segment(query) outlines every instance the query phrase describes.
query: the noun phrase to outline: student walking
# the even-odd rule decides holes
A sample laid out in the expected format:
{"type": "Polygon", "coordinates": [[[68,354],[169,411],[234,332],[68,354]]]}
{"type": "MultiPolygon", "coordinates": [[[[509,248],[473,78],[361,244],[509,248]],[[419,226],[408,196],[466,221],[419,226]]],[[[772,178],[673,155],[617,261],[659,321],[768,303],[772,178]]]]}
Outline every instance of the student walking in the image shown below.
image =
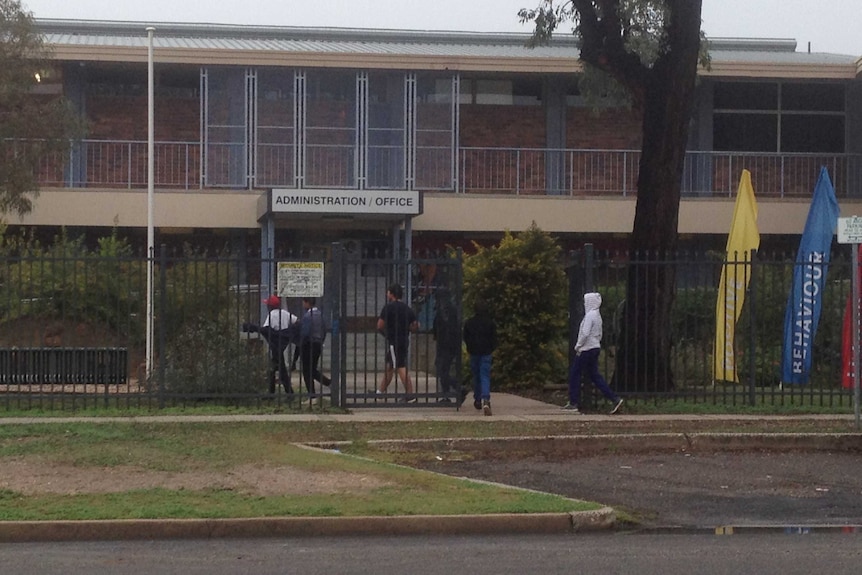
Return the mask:
{"type": "Polygon", "coordinates": [[[405,388],[405,394],[404,401],[411,403],[416,402],[417,398],[414,394],[412,381],[409,373],[407,360],[409,351],[410,335],[418,330],[418,321],[412,308],[401,300],[403,293],[402,287],[396,283],[389,286],[386,293],[387,302],[381,310],[377,324],[377,330],[386,338],[385,363],[385,372],[376,394],[384,394],[396,373],[405,388]]]}
{"type": "MultiPolygon", "coordinates": [[[[432,330],[436,345],[435,364],[436,374],[443,397],[438,401],[444,403],[452,403],[451,393],[458,390],[459,386],[457,380],[452,374],[452,368],[461,352],[461,329],[456,308],[447,288],[440,288],[435,293],[436,311],[433,321],[432,330]]],[[[459,406],[467,395],[467,389],[461,389],[459,406]]]]}
{"type": "Polygon", "coordinates": [[[285,355],[288,347],[296,338],[298,326],[297,317],[281,306],[281,298],[274,294],[261,301],[267,306],[268,310],[264,323],[260,326],[252,323],[244,323],[242,329],[246,332],[257,332],[266,340],[269,346],[271,361],[271,367],[268,383],[269,393],[274,394],[276,390],[276,383],[280,380],[288,397],[292,397],[294,392],[291,383],[290,372],[287,367],[285,355]]]}
{"type": "Polygon", "coordinates": [[[624,401],[612,391],[598,370],[598,359],[601,348],[601,344],[603,323],[600,311],[602,300],[600,293],[592,292],[584,295],[584,303],[585,315],[580,324],[578,338],[574,348],[576,355],[569,374],[568,387],[569,402],[562,408],[573,413],[579,413],[581,378],[582,372],[586,372],[591,381],[612,404],[611,414],[618,413],[624,401]]]}
{"type": "Polygon", "coordinates": [[[481,409],[486,416],[492,415],[490,400],[490,378],[492,363],[492,353],[496,348],[496,325],[488,312],[486,304],[482,301],[477,301],[474,308],[475,314],[465,322],[463,330],[463,339],[470,357],[470,365],[474,386],[474,406],[477,410],[481,409]]]}
{"type": "MultiPolygon", "coordinates": [[[[326,327],[322,313],[316,305],[316,297],[304,297],[302,301],[304,312],[301,320],[300,335],[300,343],[297,349],[301,364],[301,374],[310,395],[314,393],[314,381],[318,381],[324,387],[330,387],[330,378],[322,374],[319,367],[320,360],[326,335],[326,327]]],[[[295,370],[297,354],[293,358],[292,366],[295,370]]]]}

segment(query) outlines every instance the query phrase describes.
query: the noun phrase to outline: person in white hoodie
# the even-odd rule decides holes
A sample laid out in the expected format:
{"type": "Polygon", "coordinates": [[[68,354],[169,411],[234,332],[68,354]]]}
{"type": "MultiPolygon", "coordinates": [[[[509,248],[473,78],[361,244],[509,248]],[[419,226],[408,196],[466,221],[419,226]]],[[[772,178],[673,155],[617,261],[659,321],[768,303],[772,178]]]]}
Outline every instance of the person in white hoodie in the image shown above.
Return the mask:
{"type": "Polygon", "coordinates": [[[611,414],[618,413],[624,401],[612,391],[598,370],[598,361],[601,345],[603,323],[600,311],[602,300],[601,295],[595,291],[584,295],[584,304],[585,314],[580,324],[577,341],[574,347],[576,355],[569,374],[568,387],[569,402],[562,408],[573,413],[580,413],[579,408],[582,372],[586,372],[591,381],[612,404],[611,414]]]}

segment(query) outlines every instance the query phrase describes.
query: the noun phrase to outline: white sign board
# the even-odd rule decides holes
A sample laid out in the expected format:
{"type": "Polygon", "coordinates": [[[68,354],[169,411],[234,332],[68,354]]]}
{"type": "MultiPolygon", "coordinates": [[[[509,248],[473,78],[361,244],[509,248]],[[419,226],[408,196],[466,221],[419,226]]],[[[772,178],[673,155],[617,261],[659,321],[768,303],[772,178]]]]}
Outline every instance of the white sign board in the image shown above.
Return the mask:
{"type": "Polygon", "coordinates": [[[838,218],[837,237],[839,244],[858,244],[862,243],[862,217],[856,216],[850,217],[838,218]]]}
{"type": "Polygon", "coordinates": [[[322,297],[324,293],[324,262],[277,262],[277,294],[281,297],[322,297]]]}
{"type": "Polygon", "coordinates": [[[420,214],[420,199],[418,191],[398,190],[356,190],[272,189],[272,213],[316,213],[339,214],[383,214],[416,215],[420,214]]]}

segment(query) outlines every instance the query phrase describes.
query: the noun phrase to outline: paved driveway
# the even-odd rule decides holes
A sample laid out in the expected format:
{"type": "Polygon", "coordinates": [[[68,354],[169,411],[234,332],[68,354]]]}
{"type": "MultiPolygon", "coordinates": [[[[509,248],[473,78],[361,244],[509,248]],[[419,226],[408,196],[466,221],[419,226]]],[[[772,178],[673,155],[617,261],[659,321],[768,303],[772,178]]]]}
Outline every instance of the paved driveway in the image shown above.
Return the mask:
{"type": "Polygon", "coordinates": [[[508,458],[504,459],[490,458],[459,461],[438,461],[425,467],[449,474],[482,479],[599,502],[633,514],[647,526],[713,527],[731,525],[862,525],[862,457],[853,453],[806,452],[774,453],[765,452],[692,454],[676,453],[600,455],[555,460],[547,457],[508,458]]]}

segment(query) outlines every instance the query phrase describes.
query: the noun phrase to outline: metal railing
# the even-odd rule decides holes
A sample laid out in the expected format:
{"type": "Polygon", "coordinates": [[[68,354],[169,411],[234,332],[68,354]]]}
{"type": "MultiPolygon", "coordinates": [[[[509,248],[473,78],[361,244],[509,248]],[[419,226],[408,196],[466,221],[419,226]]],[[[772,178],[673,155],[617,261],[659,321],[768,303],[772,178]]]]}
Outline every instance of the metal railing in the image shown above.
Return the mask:
{"type": "MultiPolygon", "coordinates": [[[[583,277],[589,277],[586,291],[598,291],[603,297],[604,336],[602,341],[601,370],[613,382],[624,341],[623,330],[631,327],[633,322],[625,320],[628,276],[633,272],[647,282],[637,291],[641,302],[658,299],[658,288],[649,280],[670,269],[677,277],[670,322],[670,362],[667,373],[657,379],[657,389],[628,389],[620,383],[618,390],[630,401],[659,402],[667,399],[730,406],[791,405],[821,408],[853,406],[853,392],[843,379],[844,326],[850,287],[851,263],[847,253],[834,253],[824,283],[820,321],[811,346],[813,362],[808,384],[791,384],[781,381],[786,310],[796,263],[794,254],[757,254],[753,261],[731,256],[725,261],[716,253],[656,255],[642,254],[636,258],[626,253],[597,252],[582,260],[583,277]],[[735,276],[749,278],[748,289],[732,334],[726,331],[726,317],[717,318],[718,285],[723,268],[733,269],[735,276]],[[734,353],[737,381],[716,380],[714,358],[717,333],[721,334],[734,353]]],[[[809,264],[825,269],[826,264],[809,264]]],[[[599,394],[593,394],[594,400],[600,401],[599,394]]]]}
{"type": "MultiPolygon", "coordinates": [[[[375,393],[385,374],[384,355],[386,345],[375,327],[389,287],[394,281],[405,286],[405,298],[415,310],[421,328],[411,336],[409,367],[418,407],[446,406],[456,398],[461,387],[445,390],[438,386],[435,367],[436,349],[432,328],[438,290],[446,286],[453,302],[460,306],[461,259],[433,254],[423,259],[395,259],[383,254],[344,257],[343,249],[332,246],[330,252],[341,254],[336,260],[293,253],[280,254],[277,258],[208,256],[161,250],[151,262],[146,256],[104,256],[74,251],[73,246],[61,245],[34,255],[0,253],[0,409],[157,408],[203,402],[237,405],[290,405],[295,408],[324,409],[331,406],[364,407],[391,407],[402,404],[406,389],[394,380],[383,395],[375,393]],[[298,365],[286,378],[274,367],[267,338],[259,329],[267,312],[260,301],[277,288],[259,279],[265,269],[275,269],[279,261],[324,263],[326,292],[317,302],[331,334],[325,339],[319,368],[332,379],[330,386],[303,376],[303,357],[294,356],[298,342],[288,344],[284,360],[298,365]],[[153,263],[153,369],[146,373],[147,267],[153,263]]],[[[284,297],[281,305],[297,316],[304,314],[300,297],[284,297]]],[[[460,382],[460,357],[451,366],[453,381],[460,382]]]]}
{"type": "MultiPolygon", "coordinates": [[[[451,149],[430,147],[416,149],[413,189],[433,191],[452,191],[465,194],[540,195],[629,197],[636,196],[640,156],[640,150],[463,147],[457,150],[458,182],[454,180],[451,149]]],[[[155,142],[155,186],[159,188],[190,189],[209,187],[247,188],[251,187],[309,187],[393,189],[407,187],[401,164],[403,160],[400,148],[371,145],[367,151],[367,176],[358,173],[356,148],[344,145],[314,145],[305,150],[302,182],[297,183],[294,148],[284,144],[260,144],[251,170],[247,168],[242,144],[207,144],[206,175],[202,171],[202,145],[197,142],[155,142]]],[[[838,197],[862,197],[862,154],[795,154],[689,151],[686,158],[681,190],[684,197],[734,197],[742,169],[749,169],[758,198],[809,198],[822,165],[828,168],[838,197]]],[[[67,158],[45,158],[39,178],[42,186],[82,188],[146,188],[146,141],[84,140],[74,145],[67,158]]]]}
{"type": "MultiPolygon", "coordinates": [[[[303,261],[297,254],[277,258],[196,256],[162,250],[154,261],[155,370],[149,375],[144,369],[147,257],[64,255],[58,249],[38,256],[3,255],[0,259],[0,406],[8,408],[159,407],[204,401],[258,405],[291,400],[280,388],[270,394],[271,364],[265,341],[244,336],[243,324],[262,321],[261,297],[275,289],[253,278],[279,261],[303,261]],[[74,370],[58,369],[65,349],[122,348],[123,379],[87,379],[106,361],[70,360],[74,370]],[[48,349],[53,359],[22,364],[21,349],[34,357],[48,349]]],[[[812,341],[813,368],[807,385],[782,384],[781,368],[784,319],[795,263],[793,256],[757,254],[755,261],[725,262],[716,254],[678,254],[674,256],[633,258],[624,253],[597,253],[579,263],[591,289],[603,295],[604,332],[601,371],[613,383],[623,326],[628,274],[635,269],[646,279],[672,267],[677,277],[670,326],[670,368],[666,388],[651,390],[619,388],[629,402],[679,400],[727,406],[780,405],[849,408],[854,393],[843,385],[843,334],[851,273],[850,259],[840,251],[831,259],[822,294],[821,320],[812,341]],[[717,322],[716,307],[721,270],[728,265],[750,280],[732,344],[739,382],[717,381],[714,372],[715,337],[725,321],[717,322]]],[[[455,399],[457,390],[444,393],[436,377],[436,342],[432,329],[440,288],[447,288],[454,304],[461,301],[462,278],[459,261],[440,256],[409,260],[347,255],[332,247],[337,260],[326,260],[327,294],[317,302],[330,328],[320,368],[334,380],[330,389],[304,386],[298,372],[293,372],[294,404],[323,408],[335,389],[343,406],[397,406],[405,390],[394,380],[385,397],[374,392],[384,378],[384,342],[375,329],[388,285],[396,281],[405,285],[405,299],[415,310],[421,328],[411,338],[409,368],[421,406],[438,405],[438,399],[455,399]]],[[[293,314],[302,314],[299,299],[290,298],[282,302],[293,314]]],[[[649,283],[637,295],[649,301],[656,297],[656,287],[649,283]]],[[[569,347],[564,332],[559,335],[560,353],[569,347]]],[[[459,383],[461,371],[456,367],[451,373],[459,383]]]]}

